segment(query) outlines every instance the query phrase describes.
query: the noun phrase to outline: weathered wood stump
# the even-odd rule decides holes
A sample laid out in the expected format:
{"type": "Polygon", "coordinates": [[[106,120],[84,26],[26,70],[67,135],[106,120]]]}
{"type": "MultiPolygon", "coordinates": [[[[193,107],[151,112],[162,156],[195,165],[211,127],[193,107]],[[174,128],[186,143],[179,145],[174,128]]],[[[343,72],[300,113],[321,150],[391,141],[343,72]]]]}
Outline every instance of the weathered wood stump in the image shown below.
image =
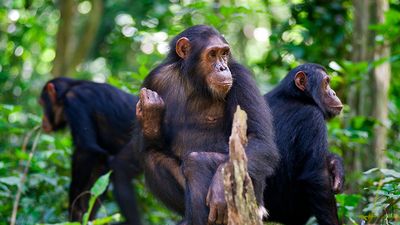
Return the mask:
{"type": "Polygon", "coordinates": [[[262,225],[262,219],[257,205],[253,187],[250,177],[247,171],[247,159],[244,147],[247,145],[247,137],[246,133],[247,129],[247,114],[238,106],[234,116],[232,128],[232,133],[229,140],[229,147],[230,149],[229,154],[230,158],[228,163],[223,167],[225,197],[228,209],[228,225],[262,225]]]}

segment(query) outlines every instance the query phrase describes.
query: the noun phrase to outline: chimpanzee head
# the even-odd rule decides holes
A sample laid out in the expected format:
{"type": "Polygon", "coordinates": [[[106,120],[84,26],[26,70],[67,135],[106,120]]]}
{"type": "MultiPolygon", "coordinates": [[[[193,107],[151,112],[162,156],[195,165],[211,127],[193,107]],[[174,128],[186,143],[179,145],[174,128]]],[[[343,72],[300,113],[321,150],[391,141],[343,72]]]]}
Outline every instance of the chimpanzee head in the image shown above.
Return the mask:
{"type": "Polygon", "coordinates": [[[227,42],[215,28],[203,25],[197,25],[187,29],[175,37],[170,44],[170,51],[168,59],[178,64],[181,74],[189,79],[192,83],[194,88],[217,99],[223,99],[229,91],[233,82],[232,75],[228,66],[231,59],[230,48],[227,42]]]}
{"type": "Polygon", "coordinates": [[[330,78],[325,68],[320,65],[316,64],[307,63],[299,66],[294,69],[289,73],[294,82],[292,82],[297,90],[297,93],[302,96],[309,99],[316,103],[324,114],[325,119],[330,119],[338,115],[342,111],[343,105],[339,98],[337,97],[335,92],[330,86],[330,78]]]}
{"type": "Polygon", "coordinates": [[[41,105],[43,109],[42,126],[43,131],[48,133],[54,131],[64,128],[66,125],[66,121],[64,115],[64,109],[63,104],[62,97],[68,88],[72,85],[73,81],[72,79],[60,77],[61,78],[56,78],[47,82],[43,88],[40,97],[38,101],[40,105],[41,105]]]}

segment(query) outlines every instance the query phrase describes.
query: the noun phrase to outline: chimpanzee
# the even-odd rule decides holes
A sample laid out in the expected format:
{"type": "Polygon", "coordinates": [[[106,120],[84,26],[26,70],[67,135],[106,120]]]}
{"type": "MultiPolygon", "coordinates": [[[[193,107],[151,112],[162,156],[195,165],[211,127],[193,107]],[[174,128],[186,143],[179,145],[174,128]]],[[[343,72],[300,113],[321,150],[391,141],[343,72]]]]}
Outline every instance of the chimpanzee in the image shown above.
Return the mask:
{"type": "Polygon", "coordinates": [[[232,58],[228,42],[213,28],[202,24],[188,28],[176,36],[170,43],[170,51],[166,59],[150,73],[144,82],[136,112],[143,131],[145,150],[145,175],[149,188],[169,207],[186,216],[183,225],[225,224],[227,220],[226,206],[221,168],[228,159],[228,140],[230,136],[234,110],[238,104],[248,115],[248,142],[246,149],[250,176],[254,185],[257,202],[262,205],[263,194],[265,179],[273,174],[275,166],[278,164],[279,156],[274,140],[272,120],[269,110],[256,85],[249,71],[232,58]]]}
{"type": "Polygon", "coordinates": [[[329,85],[330,79],[324,67],[317,64],[308,63],[295,68],[285,77],[277,87],[265,96],[273,114],[276,136],[276,142],[280,152],[281,160],[275,174],[267,180],[267,187],[264,195],[264,199],[269,215],[269,220],[288,224],[305,224],[313,214],[316,218],[318,223],[322,225],[327,224],[339,224],[334,193],[342,190],[343,180],[343,165],[340,157],[328,152],[327,133],[325,121],[339,114],[343,106],[341,102],[329,85]]]}
{"type": "MultiPolygon", "coordinates": [[[[72,179],[69,192],[69,216],[72,221],[81,221],[83,214],[87,211],[89,195],[85,194],[99,177],[111,169],[114,188],[114,195],[128,224],[140,225],[140,222],[135,197],[131,184],[132,178],[142,172],[141,160],[139,154],[141,143],[139,135],[131,135],[140,133],[136,120],[135,105],[138,101],[138,97],[129,94],[109,85],[60,77],[47,82],[42,91],[39,101],[44,111],[42,127],[45,132],[56,131],[69,125],[75,147],[72,158],[72,179]]],[[[96,208],[91,215],[92,220],[95,216],[96,208]]]]}

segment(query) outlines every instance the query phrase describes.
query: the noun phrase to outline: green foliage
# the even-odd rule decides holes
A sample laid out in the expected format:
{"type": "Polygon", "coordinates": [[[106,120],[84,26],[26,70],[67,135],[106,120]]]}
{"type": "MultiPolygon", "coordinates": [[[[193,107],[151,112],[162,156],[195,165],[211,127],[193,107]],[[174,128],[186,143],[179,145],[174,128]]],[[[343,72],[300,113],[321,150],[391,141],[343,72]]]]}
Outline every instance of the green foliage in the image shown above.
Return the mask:
{"type": "Polygon", "coordinates": [[[89,217],[91,213],[97,199],[106,189],[109,183],[109,179],[111,172],[108,172],[108,173],[102,176],[97,180],[93,186],[90,191],[91,196],[89,200],[89,204],[88,211],[84,213],[82,225],[87,225],[88,223],[89,217]]]}
{"type": "Polygon", "coordinates": [[[390,222],[387,224],[395,224],[394,221],[398,221],[399,217],[400,205],[400,173],[396,171],[388,169],[379,169],[375,168],[365,172],[366,177],[364,177],[367,194],[367,204],[363,211],[364,215],[364,219],[369,223],[377,224],[386,222],[390,222]]]}
{"type": "Polygon", "coordinates": [[[335,196],[339,207],[338,208],[338,213],[340,218],[346,218],[352,224],[359,224],[356,222],[358,218],[357,206],[358,207],[362,198],[363,197],[357,194],[339,194],[335,196]]]}

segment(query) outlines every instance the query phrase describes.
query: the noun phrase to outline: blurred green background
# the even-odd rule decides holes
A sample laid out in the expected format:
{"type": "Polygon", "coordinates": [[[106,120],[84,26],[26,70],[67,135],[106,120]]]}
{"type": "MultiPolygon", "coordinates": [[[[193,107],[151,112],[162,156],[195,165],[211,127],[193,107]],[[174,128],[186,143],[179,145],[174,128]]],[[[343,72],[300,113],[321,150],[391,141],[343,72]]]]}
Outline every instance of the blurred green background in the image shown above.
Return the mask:
{"type": "MultiPolygon", "coordinates": [[[[400,224],[400,115],[400,43],[400,0],[263,0],[210,0],[206,1],[174,0],[57,0],[1,0],[0,5],[0,216],[0,224],[9,224],[16,193],[20,185],[22,192],[15,224],[57,223],[67,221],[67,194],[70,170],[71,141],[68,130],[55,135],[37,134],[33,127],[40,125],[41,113],[37,100],[41,88],[47,80],[60,75],[108,83],[136,94],[142,81],[149,71],[165,57],[168,41],[183,29],[196,24],[205,24],[214,26],[224,35],[232,47],[234,57],[252,70],[263,94],[272,89],[290,69],[304,62],[314,62],[324,65],[332,76],[333,87],[346,106],[341,116],[328,123],[330,150],[344,157],[346,169],[346,189],[344,194],[337,195],[340,218],[345,224],[358,224],[362,222],[380,224],[400,224]],[[25,183],[19,184],[30,157],[36,135],[38,140],[25,183]]],[[[144,187],[143,179],[135,180],[144,224],[174,224],[179,218],[151,197],[144,187]]],[[[108,194],[98,217],[111,216],[119,211],[112,199],[112,195],[108,194]]]]}

